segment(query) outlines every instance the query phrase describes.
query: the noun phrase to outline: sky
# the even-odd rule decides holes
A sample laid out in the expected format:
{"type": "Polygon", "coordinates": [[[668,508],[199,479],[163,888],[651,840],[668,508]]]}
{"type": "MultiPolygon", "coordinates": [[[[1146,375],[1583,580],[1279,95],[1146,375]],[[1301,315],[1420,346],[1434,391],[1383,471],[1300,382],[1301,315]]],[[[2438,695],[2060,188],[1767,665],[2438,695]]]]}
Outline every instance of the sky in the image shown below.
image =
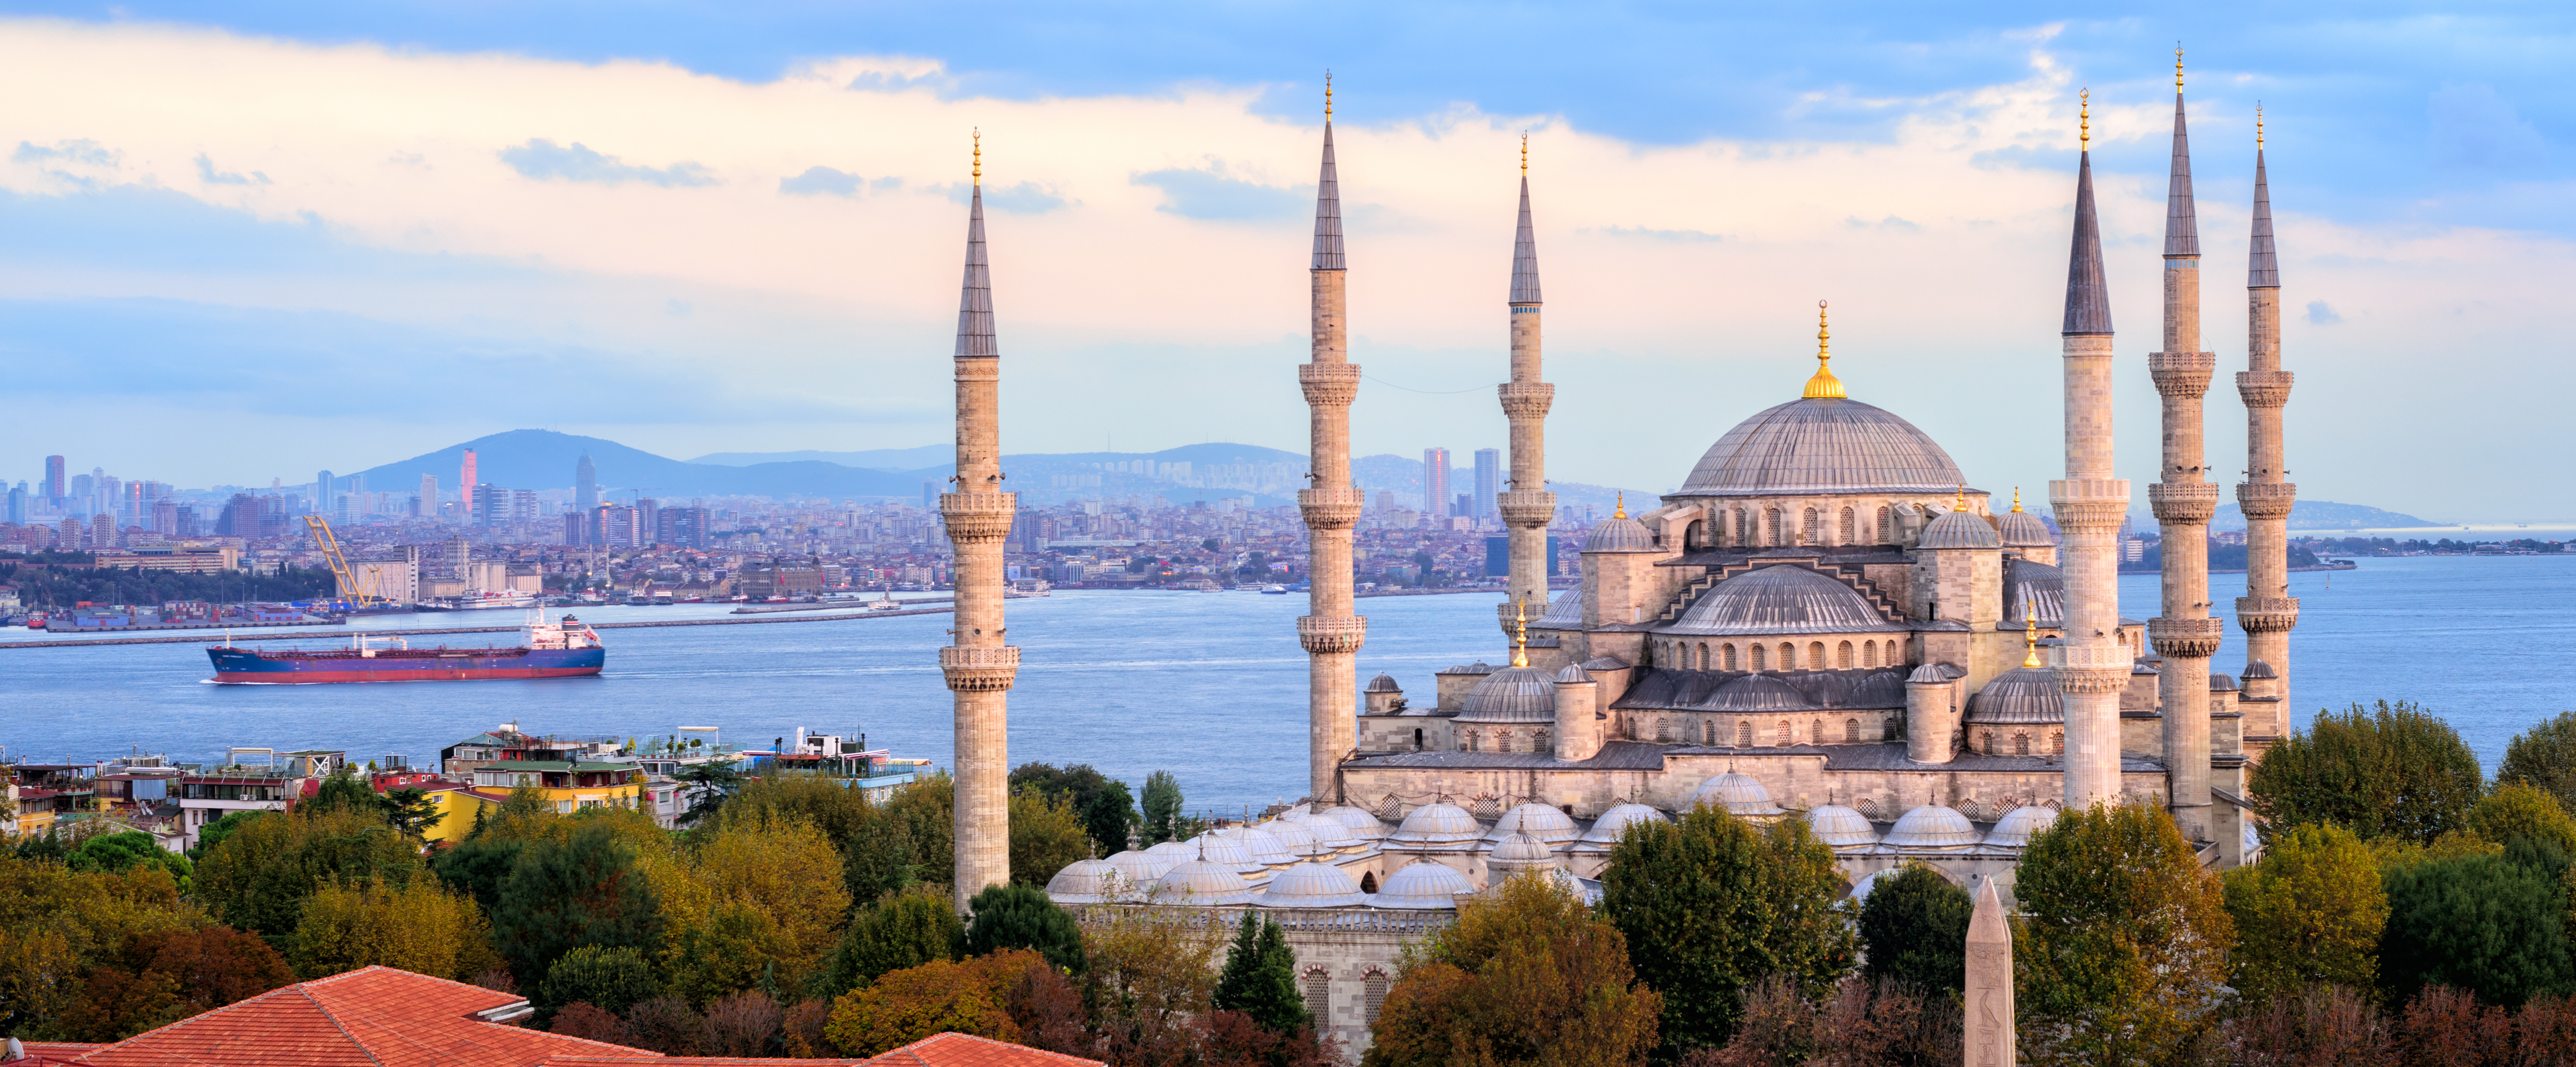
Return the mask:
{"type": "Polygon", "coordinates": [[[2143,498],[2160,442],[2153,385],[2176,42],[2183,47],[2203,253],[2203,339],[2222,369],[2206,403],[2213,479],[2236,481],[2245,418],[2225,372],[2240,368],[2255,106],[2263,106],[2284,291],[2290,470],[2304,498],[2370,504],[2452,522],[2576,522],[2554,451],[2576,367],[2556,321],[2575,268],[2576,11],[2539,5],[2156,5],[2073,20],[2054,6],[1416,4],[1036,5],[453,3],[142,4],[11,4],[0,31],[0,380],[15,431],[0,477],[35,478],[44,457],[184,485],[310,481],[521,426],[604,436],[661,454],[914,447],[949,439],[949,375],[972,131],[981,130],[1009,452],[1146,451],[1222,439],[1302,451],[1308,253],[1325,70],[1333,71],[1361,453],[1498,447],[1519,136],[1527,132],[1545,308],[1551,476],[1665,492],[1730,425],[1795,395],[1814,366],[1817,300],[1831,301],[1834,366],[1854,397],[1903,414],[1944,444],[1979,489],[2039,498],[2062,465],[2058,344],[2081,92],[2087,90],[2119,344],[2119,466],[2143,498]]]}

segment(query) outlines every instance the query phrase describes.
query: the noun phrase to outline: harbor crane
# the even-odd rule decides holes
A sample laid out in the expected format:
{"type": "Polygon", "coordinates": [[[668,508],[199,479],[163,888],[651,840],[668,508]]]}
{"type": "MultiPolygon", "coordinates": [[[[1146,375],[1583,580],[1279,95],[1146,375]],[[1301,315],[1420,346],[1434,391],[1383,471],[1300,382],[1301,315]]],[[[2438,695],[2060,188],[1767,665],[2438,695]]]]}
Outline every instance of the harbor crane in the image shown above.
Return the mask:
{"type": "Polygon", "coordinates": [[[373,593],[373,573],[365,587],[361,586],[347,562],[337,539],[326,520],[318,515],[305,515],[304,519],[336,580],[339,593],[362,608],[376,606],[382,599],[373,593]]]}

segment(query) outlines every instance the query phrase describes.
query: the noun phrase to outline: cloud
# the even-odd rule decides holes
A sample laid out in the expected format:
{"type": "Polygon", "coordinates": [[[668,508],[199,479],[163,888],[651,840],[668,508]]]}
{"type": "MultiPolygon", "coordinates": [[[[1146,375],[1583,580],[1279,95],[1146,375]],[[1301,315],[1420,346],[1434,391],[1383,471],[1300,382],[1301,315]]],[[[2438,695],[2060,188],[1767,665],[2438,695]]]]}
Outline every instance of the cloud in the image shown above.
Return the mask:
{"type": "Polygon", "coordinates": [[[1223,160],[1214,160],[1207,170],[1165,169],[1135,174],[1130,180],[1132,184],[1157,188],[1163,195],[1158,211],[1198,220],[1249,221],[1300,217],[1313,209],[1316,187],[1312,185],[1293,187],[1270,186],[1230,176],[1223,160]]]}
{"type": "MultiPolygon", "coordinates": [[[[986,205],[995,209],[1023,214],[1042,214],[1066,206],[1067,200],[1046,186],[1025,181],[1011,186],[988,186],[983,188],[983,198],[986,205]]],[[[969,182],[932,187],[932,191],[944,193],[954,204],[968,204],[973,188],[969,182]]]]}
{"type": "Polygon", "coordinates": [[[1727,239],[1721,235],[1694,229],[1661,229],[1613,225],[1599,228],[1596,232],[1619,237],[1640,237],[1659,241],[1688,243],[1717,242],[1727,239]]]}
{"type": "Polygon", "coordinates": [[[2307,321],[2313,324],[2324,325],[2332,325],[2342,321],[2342,317],[2326,301],[2318,300],[2309,303],[2306,307],[2307,321]]]}
{"type": "Polygon", "coordinates": [[[617,156],[602,154],[577,141],[565,148],[546,138],[534,138],[524,144],[501,150],[500,158],[523,176],[542,180],[552,179],[613,185],[634,181],[664,187],[701,187],[715,184],[716,178],[700,163],[684,161],[660,168],[626,163],[617,156]]]}
{"type": "Polygon", "coordinates": [[[1864,220],[1855,216],[1845,219],[1845,226],[1857,229],[1874,229],[1897,232],[1910,233],[1920,232],[1922,228],[1918,223],[1893,215],[1889,215],[1875,222],[1864,220]]]}
{"type": "Polygon", "coordinates": [[[273,183],[263,172],[254,171],[247,174],[218,171],[207,154],[200,151],[194,159],[201,181],[210,185],[266,185],[273,183]]]}
{"type": "Polygon", "coordinates": [[[797,176],[780,179],[779,190],[782,194],[800,195],[830,195],[849,197],[856,196],[865,181],[860,176],[823,166],[813,166],[797,176]]]}
{"type": "Polygon", "coordinates": [[[74,164],[98,167],[114,167],[118,161],[118,153],[105,148],[95,141],[86,139],[58,141],[49,148],[22,141],[10,157],[16,163],[38,165],[51,163],[74,164]]]}
{"type": "Polygon", "coordinates": [[[2549,144],[2534,124],[2522,118],[2515,104],[2487,84],[2446,85],[2430,94],[2427,107],[2435,161],[2445,166],[2470,169],[2515,170],[2545,162],[2549,144]]]}

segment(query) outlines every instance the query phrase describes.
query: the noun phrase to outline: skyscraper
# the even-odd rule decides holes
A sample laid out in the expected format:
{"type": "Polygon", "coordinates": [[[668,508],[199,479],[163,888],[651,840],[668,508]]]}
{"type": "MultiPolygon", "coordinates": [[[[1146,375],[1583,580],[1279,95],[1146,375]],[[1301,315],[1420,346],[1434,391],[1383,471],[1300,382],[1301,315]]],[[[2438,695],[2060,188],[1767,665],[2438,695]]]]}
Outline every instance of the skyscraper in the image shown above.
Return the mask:
{"type": "Polygon", "coordinates": [[[45,482],[41,494],[59,508],[68,491],[66,480],[66,464],[65,457],[61,455],[51,455],[46,458],[45,482]]]}
{"type": "Polygon", "coordinates": [[[1501,474],[1501,451],[1494,448],[1482,448],[1474,452],[1474,493],[1472,517],[1480,521],[1494,515],[1496,495],[1500,488],[1501,474]]]}
{"type": "Polygon", "coordinates": [[[331,471],[324,469],[317,472],[315,490],[314,511],[330,515],[338,510],[334,507],[337,481],[331,471]]]}
{"type": "Polygon", "coordinates": [[[423,474],[420,479],[420,486],[416,513],[419,517],[432,518],[438,516],[438,481],[434,474],[423,474]]]}
{"type": "Polygon", "coordinates": [[[1423,452],[1423,510],[1426,516],[1436,520],[1446,515],[1450,504],[1449,473],[1450,466],[1449,455],[1445,448],[1428,448],[1423,452]]]}
{"type": "Polygon", "coordinates": [[[471,449],[465,449],[462,454],[459,486],[465,500],[470,506],[472,502],[471,497],[474,487],[478,485],[477,453],[471,449]]]}
{"type": "Polygon", "coordinates": [[[590,456],[584,453],[576,465],[575,478],[574,507],[578,510],[587,511],[597,506],[599,502],[597,486],[596,468],[590,456]]]}

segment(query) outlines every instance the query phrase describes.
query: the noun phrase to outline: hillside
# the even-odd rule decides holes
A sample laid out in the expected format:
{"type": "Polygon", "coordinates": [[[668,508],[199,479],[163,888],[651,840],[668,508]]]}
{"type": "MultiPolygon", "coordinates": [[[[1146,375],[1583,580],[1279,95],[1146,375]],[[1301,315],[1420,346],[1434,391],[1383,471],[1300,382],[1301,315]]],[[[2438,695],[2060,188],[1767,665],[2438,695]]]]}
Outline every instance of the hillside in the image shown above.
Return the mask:
{"type": "Polygon", "coordinates": [[[580,456],[591,455],[602,489],[631,489],[664,497],[734,495],[785,497],[919,497],[920,478],[820,461],[768,462],[739,466],[692,463],[662,457],[608,440],[528,428],[500,433],[362,471],[371,489],[399,492],[416,485],[422,474],[437,475],[442,493],[454,491],[464,450],[477,451],[479,481],[514,489],[570,488],[580,456]]]}
{"type": "MultiPolygon", "coordinates": [[[[2367,506],[2323,501],[2297,500],[2287,523],[2293,531],[2427,527],[2443,525],[2410,515],[2367,506]]],[[[2220,505],[2211,522],[2212,530],[2239,530],[2247,527],[2238,504],[2231,502],[2220,505]]]]}

